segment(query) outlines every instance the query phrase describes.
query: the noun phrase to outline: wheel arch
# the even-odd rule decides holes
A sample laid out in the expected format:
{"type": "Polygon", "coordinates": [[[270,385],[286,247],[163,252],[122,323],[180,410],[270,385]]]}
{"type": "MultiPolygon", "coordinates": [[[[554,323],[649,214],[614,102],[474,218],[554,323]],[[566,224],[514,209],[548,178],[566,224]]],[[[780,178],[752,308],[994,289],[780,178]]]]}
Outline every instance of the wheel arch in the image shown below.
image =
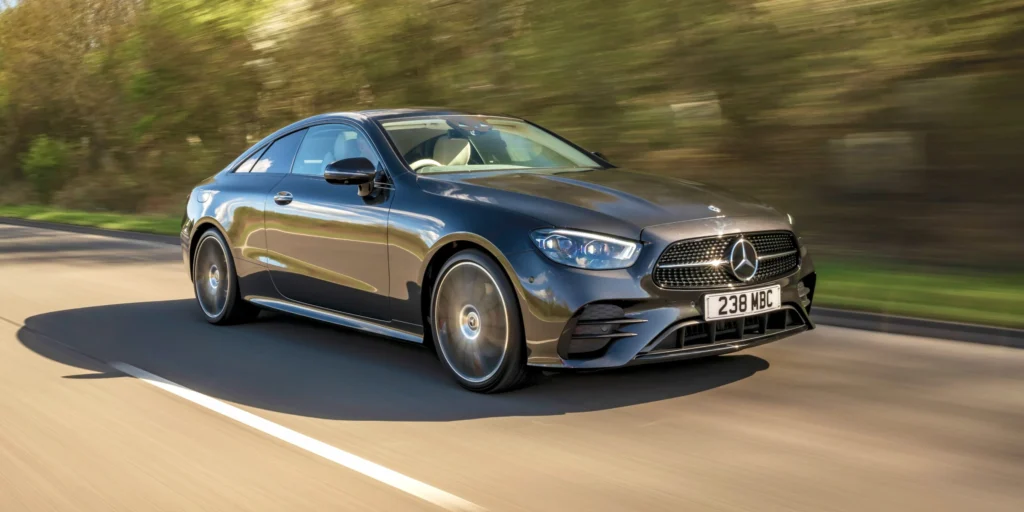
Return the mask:
{"type": "Polygon", "coordinates": [[[430,322],[430,310],[434,288],[437,282],[438,274],[447,261],[459,252],[470,249],[476,249],[492,259],[502,269],[515,292],[517,303],[522,311],[521,288],[511,264],[500,249],[484,237],[473,233],[461,232],[447,235],[435,243],[425,259],[420,274],[421,278],[420,295],[420,311],[422,316],[424,337],[424,344],[433,345],[433,329],[430,322]]]}
{"type": "Polygon", "coordinates": [[[193,266],[194,262],[195,252],[197,248],[199,240],[205,232],[213,229],[219,232],[223,238],[227,241],[224,228],[214,219],[209,217],[197,220],[194,224],[189,240],[189,249],[188,270],[191,280],[195,279],[193,266]]]}

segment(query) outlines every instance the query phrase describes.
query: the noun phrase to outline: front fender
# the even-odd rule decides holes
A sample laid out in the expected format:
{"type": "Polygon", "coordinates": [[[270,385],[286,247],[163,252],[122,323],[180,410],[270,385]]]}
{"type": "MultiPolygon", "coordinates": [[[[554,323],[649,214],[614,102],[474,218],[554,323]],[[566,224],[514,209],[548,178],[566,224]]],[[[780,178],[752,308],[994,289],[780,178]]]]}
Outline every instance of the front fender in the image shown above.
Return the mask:
{"type": "Polygon", "coordinates": [[[449,254],[453,244],[466,243],[478,246],[491,254],[506,272],[521,298],[523,293],[510,260],[514,255],[534,249],[528,235],[532,230],[549,226],[531,217],[506,210],[493,204],[455,199],[439,200],[439,196],[419,193],[405,195],[404,202],[401,193],[396,200],[389,217],[389,262],[393,319],[417,327],[423,327],[423,288],[429,270],[440,263],[439,258],[449,254]]]}

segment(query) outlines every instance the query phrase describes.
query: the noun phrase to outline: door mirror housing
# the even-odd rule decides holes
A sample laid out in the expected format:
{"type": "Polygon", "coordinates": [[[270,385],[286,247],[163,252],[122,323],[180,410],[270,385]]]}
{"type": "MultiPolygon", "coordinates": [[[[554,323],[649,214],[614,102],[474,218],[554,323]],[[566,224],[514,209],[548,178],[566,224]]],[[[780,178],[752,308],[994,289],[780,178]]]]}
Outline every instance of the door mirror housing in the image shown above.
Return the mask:
{"type": "Polygon", "coordinates": [[[324,176],[325,180],[331,183],[347,185],[360,185],[373,182],[376,174],[376,169],[374,164],[368,159],[360,157],[337,160],[327,165],[324,171],[324,176]]]}
{"type": "Polygon", "coordinates": [[[363,157],[356,157],[334,161],[324,169],[324,177],[326,181],[333,184],[358,185],[358,195],[362,197],[369,196],[373,191],[377,172],[376,167],[370,160],[363,157]]]}

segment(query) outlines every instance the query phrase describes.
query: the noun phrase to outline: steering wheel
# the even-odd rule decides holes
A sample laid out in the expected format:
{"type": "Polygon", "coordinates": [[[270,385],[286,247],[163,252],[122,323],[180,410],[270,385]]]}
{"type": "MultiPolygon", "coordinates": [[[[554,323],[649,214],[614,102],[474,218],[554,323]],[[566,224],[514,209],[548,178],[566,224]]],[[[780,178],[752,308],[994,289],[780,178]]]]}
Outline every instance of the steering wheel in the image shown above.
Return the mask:
{"type": "Polygon", "coordinates": [[[430,166],[442,166],[441,162],[431,159],[420,159],[410,164],[410,168],[415,171],[423,167],[430,166]]]}

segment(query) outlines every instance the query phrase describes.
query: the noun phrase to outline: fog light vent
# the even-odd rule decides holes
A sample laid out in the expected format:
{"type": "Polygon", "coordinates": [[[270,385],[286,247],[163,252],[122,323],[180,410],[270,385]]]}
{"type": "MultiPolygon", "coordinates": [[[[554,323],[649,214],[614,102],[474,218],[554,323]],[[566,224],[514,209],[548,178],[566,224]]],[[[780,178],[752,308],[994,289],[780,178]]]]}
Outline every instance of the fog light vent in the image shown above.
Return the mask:
{"type": "Polygon", "coordinates": [[[808,313],[813,300],[813,295],[816,278],[816,274],[812,273],[799,282],[797,286],[797,291],[800,303],[805,309],[808,313]]]}
{"type": "Polygon", "coordinates": [[[573,332],[573,336],[606,334],[612,332],[612,329],[618,325],[605,323],[603,324],[578,324],[573,332]]]}
{"type": "Polygon", "coordinates": [[[567,356],[576,358],[600,356],[610,343],[619,338],[635,336],[635,332],[625,332],[620,329],[626,325],[645,322],[646,320],[626,317],[624,309],[619,306],[611,304],[592,304],[585,307],[578,317],[567,347],[567,356]]]}
{"type": "Polygon", "coordinates": [[[611,304],[593,304],[586,306],[579,318],[580,321],[603,320],[616,319],[624,317],[624,311],[621,307],[611,304]]]}

